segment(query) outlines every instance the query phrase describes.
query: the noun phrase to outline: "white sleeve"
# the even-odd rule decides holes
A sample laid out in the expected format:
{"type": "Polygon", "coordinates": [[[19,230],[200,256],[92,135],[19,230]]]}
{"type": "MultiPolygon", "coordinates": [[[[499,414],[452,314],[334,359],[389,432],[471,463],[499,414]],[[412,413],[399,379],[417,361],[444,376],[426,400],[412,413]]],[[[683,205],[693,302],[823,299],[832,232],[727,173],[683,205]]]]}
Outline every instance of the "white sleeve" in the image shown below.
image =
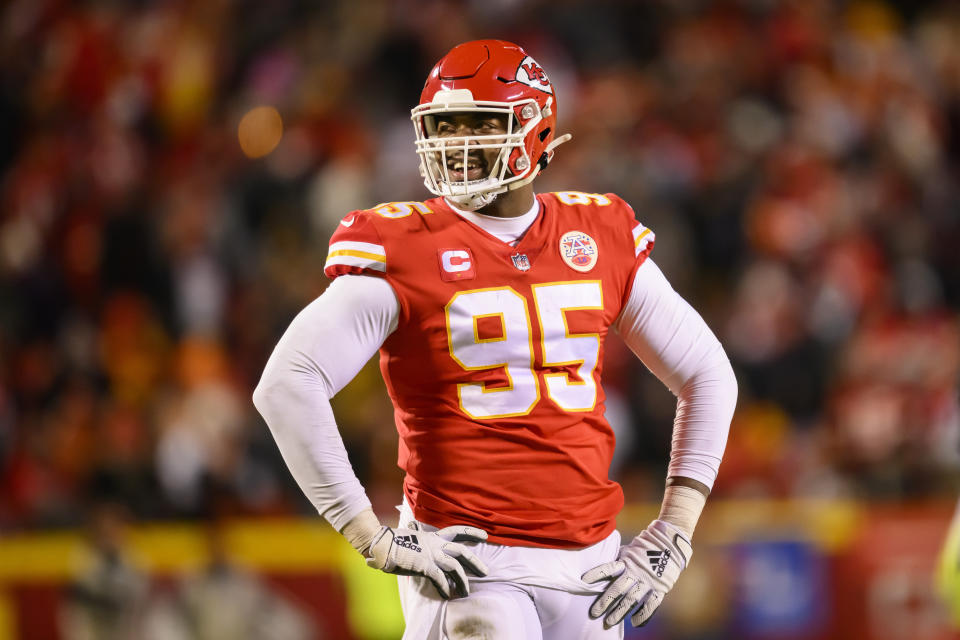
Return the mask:
{"type": "Polygon", "coordinates": [[[681,476],[697,480],[709,487],[713,486],[726,443],[737,395],[737,381],[722,346],[698,313],[674,290],[654,262],[648,259],[637,270],[628,301],[614,325],[628,346],[644,363],[678,398],[668,476],[681,476]]]}
{"type": "Polygon", "coordinates": [[[392,287],[382,278],[358,275],[345,275],[335,279],[328,289],[295,317],[273,351],[253,396],[253,402],[265,420],[291,473],[304,493],[318,511],[338,531],[359,512],[372,506],[351,466],[336,424],[329,400],[354,377],[397,326],[399,306],[392,287]]]}

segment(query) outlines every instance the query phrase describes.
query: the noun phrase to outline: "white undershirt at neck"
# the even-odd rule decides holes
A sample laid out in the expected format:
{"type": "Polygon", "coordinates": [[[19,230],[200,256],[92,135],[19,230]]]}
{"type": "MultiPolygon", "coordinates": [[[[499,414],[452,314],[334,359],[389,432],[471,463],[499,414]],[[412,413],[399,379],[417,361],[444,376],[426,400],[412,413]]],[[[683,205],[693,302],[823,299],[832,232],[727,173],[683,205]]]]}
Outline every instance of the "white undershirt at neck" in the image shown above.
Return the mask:
{"type": "Polygon", "coordinates": [[[454,206],[450,201],[446,199],[446,204],[458,214],[500,240],[512,246],[516,244],[521,237],[537,217],[539,210],[539,202],[535,197],[531,208],[522,215],[514,217],[502,217],[479,214],[475,212],[462,210],[454,206]]]}

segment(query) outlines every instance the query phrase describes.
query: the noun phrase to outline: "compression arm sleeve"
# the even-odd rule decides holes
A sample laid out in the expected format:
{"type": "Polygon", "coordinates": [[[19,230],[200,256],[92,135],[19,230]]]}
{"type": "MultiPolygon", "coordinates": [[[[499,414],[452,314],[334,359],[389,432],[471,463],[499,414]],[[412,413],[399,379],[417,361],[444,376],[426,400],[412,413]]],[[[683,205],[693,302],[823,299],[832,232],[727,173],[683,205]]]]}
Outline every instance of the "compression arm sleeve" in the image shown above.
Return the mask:
{"type": "Polygon", "coordinates": [[[668,476],[691,478],[711,489],[715,480],[726,443],[737,395],[737,383],[729,362],[720,343],[700,316],[671,286],[655,263],[648,259],[637,270],[628,301],[614,325],[629,347],[644,363],[678,398],[668,476]]]}
{"type": "Polygon", "coordinates": [[[370,502],[351,466],[336,424],[329,400],[354,377],[397,326],[399,306],[391,285],[379,277],[346,275],[336,278],[326,291],[298,314],[275,347],[253,396],[254,404],[265,420],[291,473],[304,493],[318,511],[338,531],[357,515],[370,508],[370,502]]]}

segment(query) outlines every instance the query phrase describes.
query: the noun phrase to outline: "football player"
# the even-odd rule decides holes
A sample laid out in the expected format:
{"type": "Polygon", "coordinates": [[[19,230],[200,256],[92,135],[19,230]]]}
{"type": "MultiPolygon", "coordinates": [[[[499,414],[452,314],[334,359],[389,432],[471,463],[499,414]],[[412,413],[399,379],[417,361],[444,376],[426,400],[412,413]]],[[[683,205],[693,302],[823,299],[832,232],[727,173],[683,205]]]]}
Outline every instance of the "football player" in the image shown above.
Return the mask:
{"type": "Polygon", "coordinates": [[[297,482],[319,511],[377,569],[398,575],[407,639],[468,638],[575,640],[623,637],[623,619],[646,623],[692,557],[691,537],[720,463],[736,398],[736,382],[723,348],[700,317],[672,288],[650,258],[655,234],[636,221],[631,207],[615,195],[570,191],[535,194],[533,182],[569,135],[556,136],[557,97],[544,69],[518,45],[485,39],[455,46],[431,71],[412,117],[421,172],[433,198],[422,202],[391,202],[346,215],[331,239],[325,270],[333,284],[294,319],[269,360],[253,397],[297,482]],[[678,399],[668,476],[659,518],[622,547],[615,519],[623,504],[622,488],[608,477],[615,437],[605,418],[601,372],[604,344],[612,328],[678,399]],[[329,401],[378,349],[400,439],[399,464],[405,472],[399,527],[380,523],[348,461],[329,401]]]}

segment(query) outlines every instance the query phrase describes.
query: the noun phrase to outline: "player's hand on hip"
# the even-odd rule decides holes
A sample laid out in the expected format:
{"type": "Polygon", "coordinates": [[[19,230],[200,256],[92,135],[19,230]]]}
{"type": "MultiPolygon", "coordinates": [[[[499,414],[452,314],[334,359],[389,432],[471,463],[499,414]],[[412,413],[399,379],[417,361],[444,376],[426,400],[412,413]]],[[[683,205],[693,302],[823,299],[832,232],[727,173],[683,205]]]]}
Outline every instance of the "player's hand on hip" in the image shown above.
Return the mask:
{"type": "Polygon", "coordinates": [[[620,548],[618,559],[596,567],[583,574],[582,579],[589,584],[606,580],[610,583],[590,608],[590,617],[597,618],[605,614],[604,625],[608,628],[619,624],[633,610],[639,606],[630,618],[634,626],[641,626],[648,621],[666,594],[674,585],[681,572],[687,565],[692,555],[692,546],[687,536],[676,527],[662,520],[656,520],[629,543],[620,548]]]}
{"type": "Polygon", "coordinates": [[[466,571],[478,576],[485,576],[488,570],[483,562],[461,542],[481,542],[487,540],[487,532],[474,527],[460,525],[443,528],[435,532],[429,532],[383,526],[371,544],[367,564],[388,573],[426,577],[433,583],[442,597],[448,599],[457,595],[464,596],[470,594],[466,571]]]}

